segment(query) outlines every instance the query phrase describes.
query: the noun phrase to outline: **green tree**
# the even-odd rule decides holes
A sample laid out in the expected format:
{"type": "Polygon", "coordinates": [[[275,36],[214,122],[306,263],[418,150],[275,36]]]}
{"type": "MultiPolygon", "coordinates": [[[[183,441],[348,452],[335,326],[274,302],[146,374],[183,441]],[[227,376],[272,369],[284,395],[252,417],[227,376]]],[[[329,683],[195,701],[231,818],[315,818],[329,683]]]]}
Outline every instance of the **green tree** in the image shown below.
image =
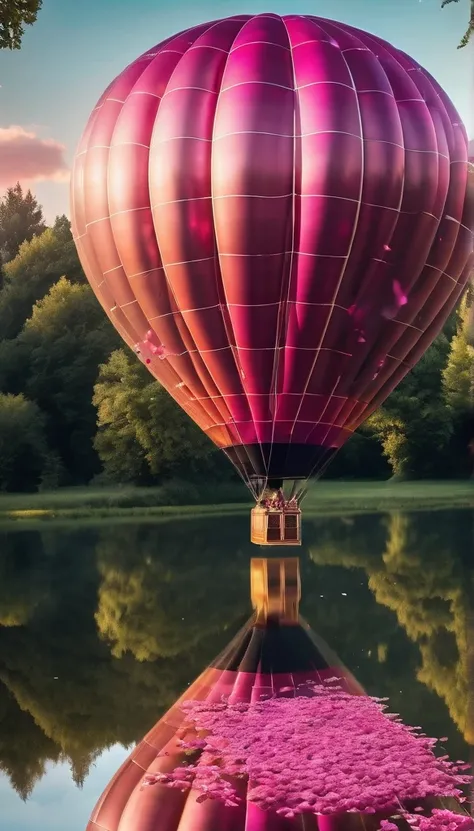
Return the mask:
{"type": "Polygon", "coordinates": [[[42,208],[29,189],[25,194],[19,181],[15,186],[8,189],[0,204],[0,259],[4,265],[16,256],[22,243],[42,234],[46,227],[44,220],[42,208]]]}
{"type": "Polygon", "coordinates": [[[94,390],[93,402],[98,410],[98,430],[95,440],[95,446],[107,474],[113,479],[144,484],[175,475],[187,476],[208,471],[217,472],[221,465],[220,455],[210,441],[178,406],[171,397],[150,375],[144,366],[130,353],[119,350],[111,355],[108,363],[101,366],[98,380],[94,390]]]}
{"type": "Polygon", "coordinates": [[[46,418],[36,403],[28,400],[22,395],[0,394],[0,491],[28,491],[37,489],[46,465],[48,451],[45,433],[46,418]]]}
{"type": "Polygon", "coordinates": [[[40,235],[22,243],[19,251],[13,260],[4,266],[4,286],[0,294],[0,330],[3,338],[15,338],[21,330],[26,319],[30,317],[34,304],[45,296],[50,289],[62,276],[66,276],[72,282],[85,284],[86,280],[79,261],[70,229],[70,224],[66,217],[62,216],[56,219],[53,227],[46,230],[40,235]]]}
{"type": "Polygon", "coordinates": [[[458,324],[458,314],[457,309],[454,309],[449,316],[445,323],[443,327],[443,333],[450,343],[456,333],[458,324]]]}
{"type": "MultiPolygon", "coordinates": [[[[458,49],[465,47],[469,42],[474,31],[474,0],[471,0],[470,7],[470,18],[467,30],[462,38],[460,43],[458,49]]],[[[442,8],[454,2],[458,4],[459,0],[443,0],[441,7],[442,8]]]]}
{"type": "Polygon", "coordinates": [[[384,455],[378,437],[363,423],[337,454],[335,458],[328,467],[324,474],[324,479],[342,479],[349,480],[365,478],[372,479],[387,479],[390,475],[390,467],[384,455]]]}
{"type": "Polygon", "coordinates": [[[394,476],[402,478],[424,478],[438,475],[446,470],[448,445],[453,432],[452,416],[445,404],[442,387],[442,371],[447,359],[449,345],[445,335],[441,334],[413,369],[391,395],[385,404],[369,419],[368,424],[380,440],[384,454],[390,463],[394,476]]]}
{"type": "Polygon", "coordinates": [[[36,21],[37,15],[42,6],[42,0],[1,0],[0,7],[0,49],[20,49],[25,25],[33,25],[36,21]]]}
{"type": "MultiPolygon", "coordinates": [[[[93,403],[97,409],[97,418],[98,430],[94,441],[94,445],[107,475],[111,480],[144,484],[150,482],[151,476],[143,448],[137,436],[136,423],[136,411],[140,404],[144,389],[150,386],[153,393],[158,390],[158,384],[152,381],[149,374],[137,360],[133,359],[121,349],[112,353],[107,363],[100,366],[98,379],[94,388],[93,403]]],[[[149,393],[148,400],[154,396],[149,393]]]]}
{"type": "Polygon", "coordinates": [[[0,384],[7,392],[24,393],[38,404],[47,416],[46,430],[50,447],[58,453],[71,480],[76,483],[87,482],[99,469],[99,461],[92,445],[96,427],[96,414],[91,399],[99,363],[107,358],[119,339],[105,316],[88,285],[75,284],[62,277],[42,300],[38,301],[18,337],[0,344],[0,384]]]}
{"type": "Polygon", "coordinates": [[[474,302],[472,302],[468,316],[466,330],[466,334],[467,342],[469,346],[474,347],[474,302]]]}
{"type": "Polygon", "coordinates": [[[474,403],[474,347],[469,344],[469,330],[470,318],[474,305],[466,295],[463,300],[458,313],[458,326],[457,331],[452,340],[447,363],[442,373],[443,385],[446,402],[457,416],[463,416],[470,411],[474,403]]]}
{"type": "Polygon", "coordinates": [[[451,445],[452,449],[451,457],[455,460],[457,470],[463,474],[469,474],[472,470],[469,449],[473,449],[474,429],[474,344],[471,343],[470,334],[471,321],[474,308],[474,299],[471,292],[465,296],[459,310],[457,331],[452,340],[447,363],[442,375],[444,395],[447,406],[452,414],[454,429],[451,445]]]}

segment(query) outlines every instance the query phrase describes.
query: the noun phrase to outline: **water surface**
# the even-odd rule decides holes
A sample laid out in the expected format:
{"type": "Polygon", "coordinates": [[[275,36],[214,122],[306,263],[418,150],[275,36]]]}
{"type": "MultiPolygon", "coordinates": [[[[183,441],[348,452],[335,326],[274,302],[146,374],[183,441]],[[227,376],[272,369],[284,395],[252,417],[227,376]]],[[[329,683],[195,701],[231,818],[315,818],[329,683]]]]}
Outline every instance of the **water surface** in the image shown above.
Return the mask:
{"type": "MultiPolygon", "coordinates": [[[[249,613],[249,558],[264,553],[248,542],[247,516],[176,520],[62,529],[49,524],[43,531],[0,532],[0,831],[83,831],[95,801],[129,750],[233,636],[249,613]]],[[[454,759],[469,759],[474,730],[469,709],[470,617],[474,612],[474,511],[460,510],[305,519],[303,547],[300,552],[303,592],[302,613],[314,629],[332,646],[370,694],[390,697],[390,710],[400,713],[408,724],[419,725],[430,735],[449,737],[447,748],[454,759]]],[[[276,556],[296,550],[274,549],[276,556]]]]}

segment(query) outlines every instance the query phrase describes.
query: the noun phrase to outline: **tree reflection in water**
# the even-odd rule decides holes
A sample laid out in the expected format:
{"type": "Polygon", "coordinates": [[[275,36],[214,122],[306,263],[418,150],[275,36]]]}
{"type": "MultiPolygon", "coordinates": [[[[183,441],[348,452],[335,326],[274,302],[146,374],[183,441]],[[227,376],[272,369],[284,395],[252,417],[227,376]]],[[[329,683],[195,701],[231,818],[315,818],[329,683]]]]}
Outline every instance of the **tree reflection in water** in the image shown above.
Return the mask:
{"type": "MultiPolygon", "coordinates": [[[[75,783],[82,784],[95,757],[116,743],[128,746],[138,740],[225,645],[248,615],[249,559],[256,550],[249,544],[246,517],[178,520],[74,530],[16,531],[0,534],[0,767],[22,798],[27,798],[49,761],[68,761],[75,783]]],[[[474,559],[472,553],[472,511],[367,515],[341,518],[307,519],[301,565],[304,590],[302,612],[312,627],[326,639],[372,695],[390,695],[390,709],[400,712],[407,723],[421,724],[430,735],[448,735],[451,758],[467,758],[469,744],[474,744],[469,708],[469,615],[473,613],[474,559]]]]}
{"type": "MultiPolygon", "coordinates": [[[[360,548],[358,534],[347,533],[347,538],[311,547],[310,558],[318,565],[339,564],[349,569],[364,569],[369,588],[378,604],[395,612],[400,631],[416,646],[415,650],[405,647],[413,679],[444,701],[454,722],[467,743],[474,744],[474,725],[471,720],[469,685],[470,652],[473,648],[472,615],[474,608],[474,557],[472,546],[472,514],[468,512],[438,512],[435,523],[431,513],[406,514],[395,512],[378,521],[387,527],[386,539],[382,551],[368,545],[363,552],[360,548]]],[[[400,701],[391,693],[391,705],[406,712],[406,688],[400,701]]],[[[387,644],[381,639],[377,649],[381,663],[387,663],[387,644]]],[[[426,698],[425,712],[432,706],[438,707],[439,702],[432,696],[426,698]]],[[[399,665],[402,661],[402,656],[394,643],[393,661],[399,665]]],[[[431,730],[436,734],[436,724],[440,719],[437,713],[431,730]]],[[[390,664],[386,674],[391,676],[394,669],[390,664]]],[[[412,704],[418,704],[416,697],[412,704]]]]}

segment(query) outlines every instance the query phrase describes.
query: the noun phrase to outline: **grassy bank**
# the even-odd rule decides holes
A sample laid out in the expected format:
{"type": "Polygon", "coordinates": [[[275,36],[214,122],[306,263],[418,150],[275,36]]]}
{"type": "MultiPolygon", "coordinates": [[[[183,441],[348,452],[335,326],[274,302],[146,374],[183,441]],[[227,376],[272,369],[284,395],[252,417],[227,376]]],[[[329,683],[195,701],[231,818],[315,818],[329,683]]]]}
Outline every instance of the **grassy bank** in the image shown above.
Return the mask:
{"type": "MultiPolygon", "coordinates": [[[[176,504],[180,496],[176,489],[168,494],[170,504],[165,503],[166,492],[165,488],[74,488],[36,494],[5,494],[0,497],[0,525],[20,524],[29,526],[50,521],[126,521],[132,519],[152,520],[159,517],[174,516],[185,517],[247,512],[251,506],[244,487],[215,486],[214,503],[209,498],[212,493],[207,487],[204,493],[206,504],[199,504],[199,493],[192,504],[176,504]]],[[[327,482],[313,484],[306,497],[303,507],[305,515],[335,515],[388,510],[420,510],[474,507],[474,481],[394,482],[327,482]]]]}
{"type": "Polygon", "coordinates": [[[380,511],[390,509],[420,510],[463,507],[474,508],[474,480],[448,481],[432,481],[400,482],[393,481],[381,482],[323,482],[313,485],[306,496],[303,507],[306,514],[323,513],[346,513],[380,511]]]}

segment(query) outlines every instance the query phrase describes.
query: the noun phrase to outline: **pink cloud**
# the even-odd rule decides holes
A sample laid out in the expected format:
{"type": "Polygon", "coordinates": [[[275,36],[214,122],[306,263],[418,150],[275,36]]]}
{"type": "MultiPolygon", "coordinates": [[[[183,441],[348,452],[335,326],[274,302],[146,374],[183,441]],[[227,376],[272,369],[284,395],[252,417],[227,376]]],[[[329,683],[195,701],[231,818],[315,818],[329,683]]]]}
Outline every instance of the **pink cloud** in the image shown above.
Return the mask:
{"type": "Polygon", "coordinates": [[[64,158],[65,146],[52,139],[43,139],[34,132],[26,130],[22,126],[13,125],[6,128],[0,128],[0,187],[5,188],[12,186],[18,181],[25,184],[32,182],[47,181],[67,182],[69,178],[69,170],[64,158]]]}

